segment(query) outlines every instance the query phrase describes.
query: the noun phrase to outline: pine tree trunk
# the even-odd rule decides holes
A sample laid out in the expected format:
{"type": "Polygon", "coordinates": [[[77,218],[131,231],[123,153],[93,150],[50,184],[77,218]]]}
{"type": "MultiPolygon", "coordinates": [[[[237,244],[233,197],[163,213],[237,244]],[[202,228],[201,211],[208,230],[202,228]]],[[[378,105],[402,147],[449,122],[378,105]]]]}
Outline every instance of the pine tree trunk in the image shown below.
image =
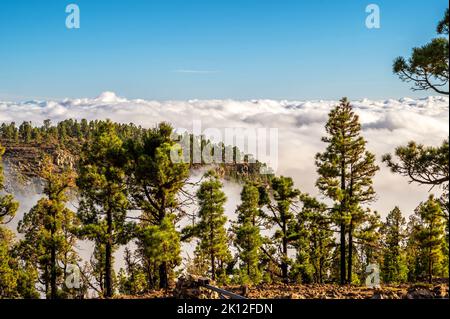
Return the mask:
{"type": "Polygon", "coordinates": [[[214,281],[216,277],[215,274],[216,276],[215,261],[215,257],[213,252],[211,252],[211,264],[212,280],[214,281]]]}
{"type": "Polygon", "coordinates": [[[345,236],[345,226],[344,222],[341,222],[340,229],[340,284],[343,285],[345,284],[346,268],[346,257],[345,236]]]}
{"type": "Polygon", "coordinates": [[[287,233],[286,224],[283,220],[283,230],[282,247],[283,259],[281,263],[282,278],[284,283],[288,283],[288,270],[287,259],[288,255],[287,242],[287,237],[286,239],[287,233]]]}
{"type": "Polygon", "coordinates": [[[146,262],[147,280],[147,290],[149,291],[153,289],[155,284],[153,277],[152,269],[151,266],[151,262],[149,261],[146,262]]]}
{"type": "Polygon", "coordinates": [[[50,298],[52,299],[56,299],[57,297],[57,282],[56,284],[57,278],[56,269],[57,265],[56,258],[56,249],[54,240],[55,224],[56,215],[53,209],[52,210],[51,208],[53,221],[52,220],[53,225],[51,227],[51,238],[52,242],[51,247],[51,258],[50,263],[51,263],[50,284],[50,298]]]}
{"type": "MultiPolygon", "coordinates": [[[[251,269],[250,265],[251,259],[249,253],[247,256],[247,275],[248,275],[250,279],[251,277],[251,269]]],[[[250,243],[249,236],[247,236],[247,245],[248,249],[250,247],[250,243]]]]}
{"type": "Polygon", "coordinates": [[[321,284],[323,283],[323,278],[322,280],[323,274],[322,275],[323,271],[323,267],[322,260],[320,260],[319,263],[319,270],[318,283],[321,284]]]}
{"type": "Polygon", "coordinates": [[[45,294],[48,299],[49,287],[49,279],[48,281],[49,275],[49,270],[47,265],[45,268],[44,275],[45,280],[46,278],[45,283],[45,294]]]}
{"type": "Polygon", "coordinates": [[[319,248],[320,253],[319,262],[319,279],[318,277],[319,284],[322,284],[323,278],[323,245],[321,240],[319,240],[319,244],[320,250],[319,248]]]}
{"type": "Polygon", "coordinates": [[[351,284],[352,282],[352,268],[353,250],[353,223],[354,222],[350,221],[349,233],[349,237],[348,252],[349,250],[348,257],[348,279],[347,277],[348,284],[351,284]]]}
{"type": "Polygon", "coordinates": [[[432,281],[432,264],[430,261],[429,266],[429,282],[431,285],[432,281]]]}
{"type": "Polygon", "coordinates": [[[108,298],[112,297],[112,214],[109,210],[107,213],[107,240],[105,250],[105,288],[106,292],[105,293],[105,297],[108,298]]]}
{"type": "MultiPolygon", "coordinates": [[[[50,297],[52,299],[56,299],[57,297],[57,285],[56,281],[57,277],[56,270],[56,250],[54,246],[54,244],[52,244],[51,253],[51,275],[50,282],[51,280],[50,289],[51,290],[50,297]]],[[[51,238],[53,239],[53,233],[51,238]]]]}
{"type": "Polygon", "coordinates": [[[166,262],[162,262],[159,267],[159,288],[162,289],[167,289],[168,287],[168,279],[167,264],[166,262]]]}
{"type": "MultiPolygon", "coordinates": [[[[340,284],[344,286],[346,279],[346,252],[345,233],[346,229],[345,228],[345,224],[343,219],[343,215],[345,207],[345,199],[340,202],[340,213],[342,218],[340,228],[340,284]]],[[[346,185],[346,179],[345,160],[341,160],[341,189],[345,195],[346,185]]],[[[345,154],[342,154],[343,159],[345,154]]]]}
{"type": "Polygon", "coordinates": [[[431,285],[432,282],[432,254],[431,250],[432,252],[431,246],[430,248],[429,251],[430,249],[428,260],[428,280],[431,285]]]}

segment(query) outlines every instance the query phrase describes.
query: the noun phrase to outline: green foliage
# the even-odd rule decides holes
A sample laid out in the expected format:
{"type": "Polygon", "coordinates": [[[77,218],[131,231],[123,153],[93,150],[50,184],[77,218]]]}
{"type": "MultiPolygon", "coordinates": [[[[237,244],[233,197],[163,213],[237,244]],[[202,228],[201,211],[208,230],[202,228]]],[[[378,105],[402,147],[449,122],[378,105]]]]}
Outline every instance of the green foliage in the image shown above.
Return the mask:
{"type": "Polygon", "coordinates": [[[202,255],[208,256],[209,272],[213,280],[224,278],[226,271],[226,264],[231,261],[231,254],[228,248],[228,239],[225,227],[227,219],[224,213],[224,205],[226,201],[226,197],[222,190],[222,185],[217,174],[211,171],[204,175],[207,179],[201,185],[197,193],[199,208],[198,214],[199,220],[195,226],[193,232],[199,240],[198,248],[202,255]]]}
{"type": "Polygon", "coordinates": [[[13,142],[18,142],[19,140],[19,133],[15,122],[12,122],[8,124],[4,123],[0,126],[0,135],[2,139],[7,140],[13,142]]]}
{"type": "Polygon", "coordinates": [[[447,9],[443,20],[438,23],[437,32],[446,36],[433,39],[431,42],[421,47],[414,48],[411,56],[407,61],[404,57],[399,57],[394,60],[393,71],[403,81],[413,83],[412,90],[433,90],[438,93],[442,94],[449,95],[448,87],[449,77],[449,42],[448,38],[449,22],[449,11],[447,9]]]}
{"type": "Polygon", "coordinates": [[[78,213],[82,226],[78,233],[83,237],[94,240],[105,248],[104,282],[105,290],[105,297],[111,297],[113,293],[113,264],[112,255],[115,248],[128,242],[132,236],[134,224],[126,220],[129,203],[127,194],[126,175],[125,166],[127,162],[126,152],[122,141],[118,136],[112,123],[106,122],[94,137],[92,141],[86,144],[81,156],[79,174],[77,181],[81,198],[78,213]]]}
{"type": "MultiPolygon", "coordinates": [[[[449,143],[446,139],[441,146],[435,147],[427,147],[411,141],[407,146],[398,147],[395,152],[398,161],[393,160],[392,155],[388,154],[383,157],[383,161],[390,167],[393,172],[409,178],[410,181],[421,185],[439,186],[444,191],[439,201],[441,209],[440,215],[446,222],[443,230],[446,237],[441,248],[444,261],[442,265],[442,273],[448,273],[448,265],[449,255],[448,253],[449,205],[449,143]]],[[[409,279],[414,280],[421,277],[425,271],[424,259],[417,256],[421,248],[410,238],[408,242],[408,257],[409,279]]],[[[410,224],[410,236],[416,233],[417,228],[421,218],[416,214],[415,218],[411,219],[410,224]]]]}
{"type": "Polygon", "coordinates": [[[124,258],[126,266],[126,269],[121,268],[118,275],[118,287],[119,293],[127,295],[138,295],[144,293],[146,290],[147,284],[145,275],[137,260],[134,257],[132,252],[127,248],[125,249],[124,258]]]}
{"type": "Polygon", "coordinates": [[[409,178],[411,182],[413,182],[424,185],[438,186],[442,186],[444,190],[444,195],[441,200],[448,217],[448,210],[449,164],[449,141],[445,140],[440,147],[428,147],[411,141],[407,146],[398,147],[395,152],[398,162],[394,161],[391,154],[384,155],[383,160],[393,172],[409,178]]]}
{"type": "MultiPolygon", "coordinates": [[[[142,140],[128,140],[127,151],[130,157],[129,176],[130,195],[134,203],[142,212],[142,229],[147,228],[150,235],[165,241],[161,243],[154,243],[149,239],[139,238],[138,243],[143,253],[144,262],[148,265],[152,264],[159,268],[158,273],[160,288],[167,288],[172,271],[179,263],[180,243],[174,226],[170,229],[168,222],[175,224],[182,213],[182,209],[178,195],[187,182],[189,175],[189,164],[182,161],[172,161],[171,153],[175,152],[178,157],[182,158],[182,150],[175,147],[175,143],[172,139],[173,131],[172,126],[162,122],[158,127],[147,132],[142,140]],[[166,252],[163,258],[153,259],[159,254],[148,253],[158,247],[170,247],[172,253],[166,252]]],[[[147,272],[148,282],[152,282],[155,275],[147,272]]],[[[155,267],[145,267],[149,270],[155,267]]]]}
{"type": "Polygon", "coordinates": [[[267,217],[268,227],[275,227],[275,231],[272,240],[273,245],[277,246],[278,256],[273,256],[277,258],[276,263],[281,271],[281,277],[285,283],[288,281],[288,272],[291,261],[288,255],[288,249],[290,244],[296,239],[295,226],[296,221],[292,207],[299,199],[300,191],[294,188],[294,183],[291,177],[275,177],[271,180],[270,189],[271,200],[267,202],[266,206],[270,212],[267,217]]]}
{"type": "Polygon", "coordinates": [[[149,288],[154,288],[154,279],[148,276],[155,276],[154,270],[159,268],[162,264],[166,266],[168,278],[173,277],[173,269],[181,264],[181,259],[180,255],[181,253],[180,236],[174,225],[174,214],[169,214],[157,225],[142,223],[138,229],[137,234],[140,256],[145,260],[145,264],[150,265],[156,265],[146,275],[151,285],[149,288]]]}
{"type": "Polygon", "coordinates": [[[210,268],[210,259],[206,252],[199,247],[201,246],[197,244],[194,250],[193,257],[188,256],[188,260],[186,270],[188,274],[191,274],[196,276],[203,277],[207,275],[210,268]]]}
{"type": "MultiPolygon", "coordinates": [[[[15,215],[18,209],[19,204],[14,199],[11,195],[0,195],[0,299],[5,298],[37,298],[37,293],[34,286],[36,276],[34,271],[26,263],[22,262],[20,257],[15,253],[14,234],[2,225],[9,223],[15,215]]],[[[0,192],[4,191],[3,184],[4,180],[2,162],[2,157],[5,150],[0,144],[0,192]]]]}
{"type": "Polygon", "coordinates": [[[444,18],[438,23],[437,29],[437,33],[440,34],[448,35],[449,33],[450,18],[449,17],[449,9],[447,8],[445,12],[444,18]]]}
{"type": "MultiPolygon", "coordinates": [[[[373,212],[369,210],[364,211],[360,209],[360,216],[362,216],[361,221],[355,231],[354,236],[358,241],[354,247],[354,251],[357,250],[357,256],[353,255],[352,263],[356,262],[359,267],[358,275],[363,282],[367,276],[365,272],[366,267],[370,264],[375,264],[380,265],[382,262],[382,236],[381,231],[383,224],[380,216],[377,212],[373,212]],[[357,261],[357,257],[359,257],[357,261]]],[[[354,280],[357,276],[353,275],[351,280],[354,280]]]]}
{"type": "Polygon", "coordinates": [[[39,298],[39,294],[36,289],[35,285],[37,280],[38,275],[34,265],[22,260],[21,255],[19,255],[17,247],[14,244],[14,234],[8,229],[0,227],[0,299],[4,298],[8,299],[25,298],[23,299],[39,298]]]}
{"type": "Polygon", "coordinates": [[[419,205],[414,214],[411,218],[409,228],[410,236],[408,244],[408,251],[410,267],[410,273],[409,277],[414,280],[425,278],[431,283],[434,276],[448,277],[448,260],[444,260],[444,251],[446,244],[445,232],[446,222],[442,212],[442,208],[439,202],[432,195],[426,202],[419,205]]]}
{"type": "MultiPolygon", "coordinates": [[[[346,213],[352,206],[371,201],[374,199],[375,193],[372,186],[372,178],[379,168],[375,164],[375,156],[371,153],[365,150],[366,142],[361,135],[361,126],[359,122],[359,118],[354,112],[348,100],[344,97],[339,105],[332,110],[329,115],[329,119],[326,125],[326,131],[328,136],[322,138],[322,141],[328,144],[326,152],[317,154],[316,159],[316,164],[318,168],[319,178],[317,182],[317,186],[321,192],[330,198],[344,205],[342,213],[346,213]]],[[[348,220],[349,216],[341,217],[348,220]]]]}
{"type": "Polygon", "coordinates": [[[238,250],[238,255],[241,262],[240,265],[242,281],[244,283],[248,282],[258,284],[262,279],[262,274],[259,265],[261,251],[262,239],[260,232],[260,204],[259,191],[257,186],[249,182],[244,185],[241,195],[241,203],[237,209],[237,222],[233,225],[233,230],[236,236],[235,241],[235,245],[238,250]]]}
{"type": "Polygon", "coordinates": [[[63,283],[66,277],[66,269],[69,264],[76,264],[78,260],[78,256],[74,250],[74,246],[77,239],[73,233],[74,229],[78,224],[75,213],[65,207],[68,200],[68,193],[75,185],[75,177],[74,172],[68,169],[62,172],[58,171],[51,158],[45,157],[40,171],[40,175],[44,182],[44,191],[45,197],[41,198],[38,202],[29,212],[24,215],[23,219],[19,222],[18,231],[24,235],[24,239],[20,243],[20,248],[29,263],[38,265],[39,269],[40,280],[44,285],[44,292],[48,298],[55,299],[61,297],[61,291],[63,283]]]}
{"type": "Polygon", "coordinates": [[[298,244],[296,245],[298,257],[296,263],[300,265],[300,270],[305,269],[299,274],[302,274],[301,282],[307,282],[324,283],[327,279],[327,274],[330,270],[332,257],[332,249],[334,245],[333,233],[331,225],[331,219],[326,205],[320,202],[307,194],[301,194],[300,198],[303,204],[302,210],[297,214],[297,226],[298,244]]]}
{"type": "MultiPolygon", "coordinates": [[[[31,122],[25,121],[17,127],[15,121],[8,124],[4,123],[0,126],[0,138],[10,143],[32,143],[64,146],[70,148],[74,148],[74,151],[79,149],[84,142],[88,141],[101,130],[107,121],[98,121],[100,120],[88,121],[84,119],[80,121],[69,119],[60,122],[54,125],[47,118],[40,127],[32,126],[31,122]]],[[[138,127],[133,124],[128,124],[110,123],[115,129],[118,135],[122,139],[126,139],[131,138],[135,139],[140,137],[146,131],[142,127],[138,127]]]]}
{"type": "Polygon", "coordinates": [[[17,282],[18,280],[16,271],[14,267],[15,260],[11,257],[11,249],[13,234],[8,230],[4,228],[0,228],[0,298],[13,298],[18,297],[17,292],[17,282]]]}
{"type": "Polygon", "coordinates": [[[395,207],[387,216],[382,228],[383,240],[383,263],[381,269],[381,274],[385,283],[401,283],[406,281],[408,270],[406,262],[405,241],[407,235],[406,232],[406,221],[398,207],[395,207]]]}
{"type": "Polygon", "coordinates": [[[394,173],[397,173],[410,178],[414,182],[427,185],[438,185],[449,182],[449,143],[446,139],[440,147],[428,147],[411,141],[407,146],[397,148],[395,154],[398,158],[400,162],[394,162],[391,155],[388,154],[384,156],[383,161],[385,161],[394,173]]]}

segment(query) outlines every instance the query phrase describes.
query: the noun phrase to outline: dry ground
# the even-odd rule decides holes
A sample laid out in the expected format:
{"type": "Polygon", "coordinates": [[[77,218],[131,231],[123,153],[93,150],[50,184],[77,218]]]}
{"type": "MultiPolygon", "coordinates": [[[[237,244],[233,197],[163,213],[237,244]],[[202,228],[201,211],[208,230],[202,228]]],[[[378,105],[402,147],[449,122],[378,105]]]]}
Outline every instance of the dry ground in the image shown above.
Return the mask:
{"type": "MultiPolygon", "coordinates": [[[[230,286],[222,288],[247,297],[253,299],[436,299],[449,298],[449,289],[448,280],[430,284],[398,285],[383,286],[379,289],[375,289],[363,286],[340,286],[331,284],[313,285],[287,285],[281,284],[261,285],[254,287],[230,286]]],[[[184,290],[182,294],[174,288],[167,290],[158,290],[144,295],[136,296],[119,296],[116,298],[137,298],[141,299],[156,298],[174,298],[175,292],[187,299],[201,298],[201,299],[218,297],[217,295],[211,294],[204,288],[195,288],[189,289],[189,296],[184,290]]]]}

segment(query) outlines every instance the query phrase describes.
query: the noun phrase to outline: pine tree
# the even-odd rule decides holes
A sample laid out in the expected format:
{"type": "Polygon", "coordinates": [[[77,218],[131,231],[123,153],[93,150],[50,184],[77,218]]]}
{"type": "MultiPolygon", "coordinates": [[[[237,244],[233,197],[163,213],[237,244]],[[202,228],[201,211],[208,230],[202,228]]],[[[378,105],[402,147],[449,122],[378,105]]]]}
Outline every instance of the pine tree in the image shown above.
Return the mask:
{"type": "Polygon", "coordinates": [[[87,143],[81,156],[79,174],[77,182],[80,191],[81,199],[78,214],[82,224],[79,234],[83,237],[94,240],[105,249],[104,276],[104,297],[108,298],[113,295],[113,252],[118,246],[126,244],[131,239],[135,224],[126,220],[129,203],[127,196],[126,174],[125,167],[127,160],[126,153],[121,140],[117,135],[116,129],[112,123],[108,122],[102,125],[93,140],[87,143]]]}
{"type": "Polygon", "coordinates": [[[241,193],[241,203],[237,209],[237,221],[234,225],[233,229],[235,234],[235,245],[238,250],[239,259],[241,260],[240,268],[245,274],[243,282],[249,281],[257,285],[262,279],[261,272],[259,265],[260,250],[262,243],[259,221],[260,213],[260,200],[258,187],[248,181],[244,186],[241,193]]]}
{"type": "Polygon", "coordinates": [[[303,204],[303,208],[299,213],[297,219],[297,223],[305,228],[308,241],[308,246],[305,248],[307,251],[309,262],[313,269],[312,280],[316,283],[322,284],[325,280],[329,269],[331,265],[333,242],[333,232],[331,228],[331,222],[327,207],[325,204],[312,197],[307,194],[301,194],[301,200],[303,204]]]}
{"type": "Polygon", "coordinates": [[[366,142],[361,135],[361,126],[359,122],[359,118],[354,112],[348,100],[343,98],[340,104],[330,112],[328,121],[325,128],[328,135],[321,140],[328,144],[326,151],[316,155],[316,164],[319,177],[316,184],[320,191],[335,202],[335,222],[340,229],[340,283],[351,282],[352,274],[353,232],[357,225],[356,215],[358,211],[358,206],[374,200],[375,193],[372,187],[372,179],[379,167],[375,165],[375,156],[366,150],[366,142]],[[346,243],[345,236],[348,232],[348,266],[346,275],[346,243]]]}
{"type": "Polygon", "coordinates": [[[412,90],[416,91],[425,90],[432,90],[440,94],[449,95],[448,87],[449,77],[449,42],[448,38],[449,30],[449,10],[447,7],[443,19],[438,24],[437,29],[437,33],[442,36],[434,39],[429,43],[421,47],[417,47],[412,50],[412,54],[410,58],[406,60],[405,58],[401,57],[396,58],[393,65],[393,71],[403,82],[413,82],[412,90]]]}
{"type": "Polygon", "coordinates": [[[19,127],[19,136],[23,142],[28,143],[31,141],[32,137],[32,127],[31,122],[24,121],[19,127]]]}
{"type": "Polygon", "coordinates": [[[391,154],[387,154],[383,156],[383,160],[393,172],[409,178],[411,182],[421,185],[439,186],[443,189],[443,194],[440,200],[443,207],[443,211],[448,219],[449,213],[449,182],[450,178],[449,171],[449,139],[443,141],[442,145],[437,147],[431,146],[425,146],[412,141],[407,145],[396,148],[395,155],[399,161],[394,161],[391,154]]]}
{"type": "Polygon", "coordinates": [[[75,175],[73,171],[69,169],[60,169],[55,165],[50,157],[46,156],[43,160],[40,172],[40,176],[44,182],[44,192],[45,196],[27,213],[19,223],[18,227],[18,231],[24,235],[22,246],[28,257],[39,265],[41,281],[44,282],[47,298],[54,299],[61,297],[61,283],[66,277],[66,267],[70,264],[74,264],[78,261],[78,257],[74,249],[76,238],[73,232],[78,223],[75,214],[70,210],[65,207],[68,200],[69,191],[75,187],[75,175]]]}
{"type": "Polygon", "coordinates": [[[269,202],[267,206],[271,214],[268,218],[270,226],[275,226],[277,228],[273,237],[273,241],[279,248],[280,255],[278,263],[281,271],[281,277],[284,282],[288,282],[289,278],[288,277],[289,264],[291,263],[288,253],[289,246],[295,239],[295,229],[293,226],[295,223],[295,215],[292,209],[292,205],[299,200],[300,191],[294,188],[294,181],[289,177],[284,177],[282,176],[273,178],[271,182],[271,194],[274,201],[269,202]]]}
{"type": "Polygon", "coordinates": [[[420,278],[425,275],[431,284],[433,276],[448,276],[448,272],[445,274],[446,268],[443,267],[444,259],[443,249],[445,246],[445,221],[442,213],[442,209],[440,204],[432,195],[428,200],[420,205],[415,211],[415,219],[411,226],[411,233],[410,235],[412,240],[411,245],[417,245],[415,257],[415,277],[420,278]]]}
{"type": "Polygon", "coordinates": [[[204,175],[208,179],[203,182],[197,192],[197,196],[199,205],[199,210],[198,214],[199,220],[195,227],[194,233],[198,237],[200,241],[198,245],[200,250],[209,257],[209,262],[210,272],[212,280],[220,279],[222,280],[225,274],[225,264],[231,260],[231,254],[228,248],[228,240],[225,226],[227,219],[224,213],[224,205],[226,201],[226,197],[222,190],[223,186],[215,172],[211,171],[204,175]]]}
{"type": "Polygon", "coordinates": [[[382,228],[383,240],[383,264],[381,268],[381,272],[384,282],[389,283],[399,283],[407,281],[407,270],[405,251],[406,227],[406,221],[398,207],[395,207],[388,215],[382,228]]]}
{"type": "Polygon", "coordinates": [[[407,235],[405,251],[406,251],[406,260],[408,271],[407,277],[409,282],[413,282],[424,279],[423,278],[419,278],[423,272],[424,267],[421,264],[421,259],[419,255],[420,250],[419,243],[416,241],[415,234],[420,223],[420,219],[417,214],[413,214],[409,216],[409,220],[407,224],[407,235]]]}
{"type": "MultiPolygon", "coordinates": [[[[180,218],[181,204],[177,196],[187,182],[189,174],[189,167],[187,163],[171,161],[171,152],[176,151],[181,158],[181,150],[174,149],[175,143],[172,139],[173,130],[171,126],[162,122],[157,128],[147,131],[142,140],[138,139],[130,140],[126,146],[132,160],[129,171],[129,181],[131,196],[135,205],[142,210],[141,218],[144,222],[142,226],[148,227],[155,226],[159,227],[164,234],[163,228],[168,228],[163,224],[170,220],[174,223],[180,218]]],[[[168,288],[170,268],[176,267],[180,260],[179,256],[173,256],[173,260],[160,259],[158,266],[159,288],[168,288]]],[[[144,246],[142,251],[148,251],[146,246],[150,242],[140,242],[139,245],[144,246]]],[[[164,243],[168,248],[180,241],[164,243]]],[[[151,260],[146,260],[147,266],[155,262],[151,260]]],[[[163,237],[168,239],[172,238],[175,234],[163,237]]],[[[149,282],[152,274],[148,272],[149,282]]],[[[180,251],[179,247],[173,251],[180,251]]],[[[151,232],[156,231],[153,227],[151,232]]]]}

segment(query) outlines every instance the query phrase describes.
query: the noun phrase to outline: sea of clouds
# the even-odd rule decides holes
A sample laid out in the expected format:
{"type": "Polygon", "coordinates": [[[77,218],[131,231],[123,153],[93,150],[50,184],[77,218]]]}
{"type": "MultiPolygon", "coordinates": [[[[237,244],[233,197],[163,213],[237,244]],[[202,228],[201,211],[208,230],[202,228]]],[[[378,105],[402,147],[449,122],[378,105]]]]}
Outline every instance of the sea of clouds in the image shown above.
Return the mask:
{"type": "MultiPolygon", "coordinates": [[[[53,101],[0,102],[0,122],[13,122],[31,121],[38,126],[46,119],[51,119],[54,123],[68,118],[79,119],[110,119],[114,121],[152,127],[162,121],[170,122],[176,128],[191,129],[194,121],[201,121],[202,128],[278,128],[279,142],[279,153],[277,174],[291,176],[302,191],[317,195],[314,185],[317,177],[314,162],[315,153],[325,150],[325,144],[321,141],[329,112],[339,101],[322,101],[250,100],[246,101],[224,100],[153,101],[138,99],[132,100],[120,97],[112,92],[105,92],[96,98],[68,99],[53,101]]],[[[364,137],[368,140],[367,148],[376,154],[381,171],[377,174],[374,184],[379,199],[372,206],[384,216],[397,204],[407,216],[422,201],[428,197],[429,187],[410,184],[406,178],[392,174],[381,161],[381,156],[386,153],[392,153],[398,145],[403,145],[412,140],[429,145],[438,145],[449,136],[449,97],[431,97],[419,99],[358,100],[352,101],[355,111],[360,117],[364,137]]],[[[230,200],[226,209],[233,212],[238,200],[239,187],[228,187],[230,200]]]]}

